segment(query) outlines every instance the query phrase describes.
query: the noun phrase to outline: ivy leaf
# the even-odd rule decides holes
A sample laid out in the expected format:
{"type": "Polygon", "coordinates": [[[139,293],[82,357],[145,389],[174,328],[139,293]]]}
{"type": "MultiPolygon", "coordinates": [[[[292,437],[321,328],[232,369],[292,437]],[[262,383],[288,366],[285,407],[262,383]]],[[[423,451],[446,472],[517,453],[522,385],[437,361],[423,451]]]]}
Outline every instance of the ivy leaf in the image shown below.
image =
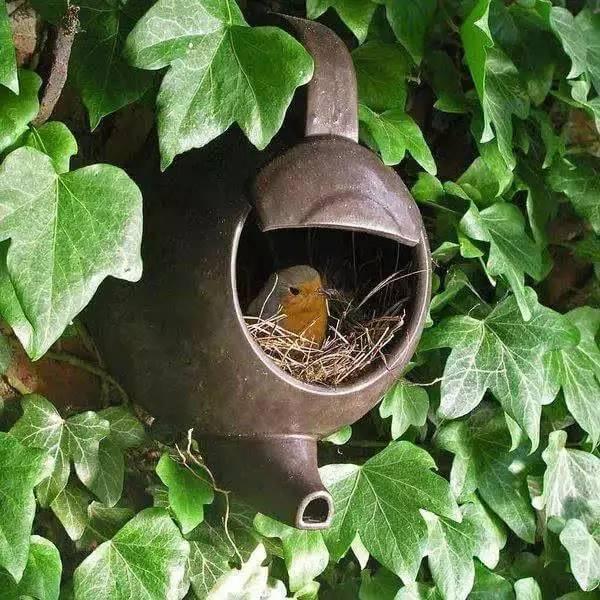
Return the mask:
{"type": "Polygon", "coordinates": [[[437,98],[434,107],[441,111],[460,114],[467,112],[468,104],[460,83],[460,74],[449,56],[446,52],[437,50],[429,54],[426,59],[426,65],[430,76],[431,84],[437,98]]]}
{"type": "Polygon", "coordinates": [[[328,563],[329,555],[321,533],[317,531],[301,531],[283,524],[259,513],[254,520],[254,526],[261,535],[271,538],[281,538],[285,562],[289,577],[289,587],[292,592],[300,590],[324,571],[328,563]]]}
{"type": "Polygon", "coordinates": [[[473,240],[491,243],[487,265],[487,270],[490,275],[501,275],[505,277],[514,293],[524,319],[529,320],[532,314],[527,301],[524,283],[525,273],[537,280],[543,279],[544,267],[540,248],[525,232],[525,221],[519,209],[511,203],[498,202],[480,212],[473,202],[459,224],[461,231],[473,240]]]}
{"type": "Polygon", "coordinates": [[[477,562],[475,570],[475,584],[468,600],[514,600],[514,595],[511,583],[503,577],[491,571],[477,562]]]}
{"type": "Polygon", "coordinates": [[[320,441],[331,443],[335,445],[342,445],[349,441],[352,436],[352,430],[351,426],[347,425],[341,428],[335,432],[324,438],[320,441]]]}
{"type": "Polygon", "coordinates": [[[6,4],[4,2],[0,8],[0,85],[4,86],[15,94],[19,94],[19,86],[15,51],[13,43],[13,39],[12,30],[6,4]]]}
{"type": "Polygon", "coordinates": [[[284,600],[287,596],[284,584],[278,580],[270,580],[268,574],[268,568],[262,565],[266,558],[266,552],[263,545],[259,544],[246,562],[242,564],[240,569],[233,569],[219,579],[217,583],[208,596],[206,600],[218,600],[222,598],[234,598],[238,600],[254,600],[259,598],[263,600],[284,600]]]}
{"type": "Polygon", "coordinates": [[[352,57],[355,68],[360,102],[376,112],[396,108],[404,109],[407,97],[406,78],[410,70],[408,57],[399,45],[377,41],[370,41],[360,46],[352,52],[352,57]]]}
{"type": "Polygon", "coordinates": [[[110,539],[134,516],[134,512],[130,508],[112,507],[108,507],[98,502],[94,501],[87,506],[87,515],[86,526],[83,534],[77,541],[77,549],[92,550],[100,544],[110,539]]]}
{"type": "Polygon", "coordinates": [[[307,18],[312,19],[317,19],[331,7],[336,11],[340,18],[361,43],[365,40],[369,27],[378,4],[370,0],[306,0],[306,6],[307,18]]]}
{"type": "Polygon", "coordinates": [[[445,319],[424,334],[421,344],[421,349],[448,347],[452,349],[445,366],[441,388],[441,398],[439,414],[442,418],[453,419],[467,414],[480,403],[485,392],[489,389],[502,405],[505,411],[519,424],[531,441],[533,450],[538,447],[541,406],[554,400],[554,395],[540,392],[546,389],[546,374],[542,357],[548,350],[575,345],[579,337],[578,332],[565,317],[539,304],[532,289],[526,288],[525,298],[530,309],[531,320],[524,321],[514,296],[510,296],[496,306],[487,317],[481,319],[468,316],[456,316],[445,319]]]}
{"type": "Polygon", "coordinates": [[[35,502],[33,488],[48,475],[52,465],[45,453],[25,447],[11,435],[0,432],[0,496],[3,500],[0,506],[0,566],[5,568],[16,581],[20,581],[27,564],[30,544],[30,535],[35,513],[35,502]]]}
{"type": "Polygon", "coordinates": [[[99,465],[97,474],[90,488],[103,503],[110,507],[115,506],[122,494],[124,475],[124,459],[123,450],[139,445],[144,441],[145,435],[143,426],[128,410],[122,407],[110,407],[99,412],[98,416],[108,421],[110,430],[108,436],[100,441],[98,457],[99,465]]]}
{"type": "Polygon", "coordinates": [[[445,518],[436,516],[427,512],[423,513],[429,532],[428,564],[437,588],[446,600],[465,600],[474,584],[475,569],[473,557],[477,556],[487,563],[490,555],[494,558],[488,566],[492,568],[497,564],[500,549],[506,540],[505,536],[500,547],[497,543],[497,527],[487,515],[481,505],[467,504],[460,508],[463,516],[461,523],[456,523],[445,518]]]}
{"type": "Polygon", "coordinates": [[[404,379],[400,379],[386,394],[379,408],[381,418],[392,417],[391,433],[394,440],[402,436],[411,425],[419,427],[425,424],[429,407],[429,399],[425,389],[411,383],[404,379]]]}
{"type": "Polygon", "coordinates": [[[18,95],[4,87],[0,87],[0,152],[5,150],[16,142],[27,129],[28,123],[34,119],[39,110],[38,92],[41,86],[42,81],[36,73],[26,70],[19,70],[18,75],[19,93],[18,95]]]}
{"type": "Polygon", "coordinates": [[[526,477],[529,460],[525,449],[521,447],[511,452],[511,438],[503,413],[497,409],[492,410],[487,407],[474,412],[465,420],[447,423],[440,428],[436,435],[436,445],[455,454],[450,477],[451,486],[456,496],[462,498],[477,490],[485,502],[520,538],[533,543],[536,529],[533,510],[531,506],[526,477]]]}
{"type": "Polygon", "coordinates": [[[7,255],[8,272],[21,308],[33,330],[31,337],[20,340],[32,359],[40,358],[63,331],[66,326],[87,304],[102,280],[109,275],[136,282],[141,274],[140,246],[141,242],[141,193],[124,171],[109,165],[95,165],[64,174],[57,173],[50,158],[35,149],[26,147],[13,151],[0,166],[0,239],[12,239],[7,255]]]}
{"type": "Polygon", "coordinates": [[[373,577],[368,569],[361,571],[361,583],[359,593],[359,600],[395,600],[400,584],[400,580],[392,573],[384,568],[379,568],[373,577]]]}
{"type": "Polygon", "coordinates": [[[436,0],[421,0],[417,2],[399,2],[395,0],[386,0],[386,12],[388,20],[398,40],[408,51],[416,64],[420,63],[423,56],[426,35],[435,14],[437,6],[436,0]]]}
{"type": "Polygon", "coordinates": [[[108,421],[110,429],[109,438],[115,445],[122,449],[133,448],[142,444],[146,438],[144,428],[140,422],[127,408],[119,406],[114,406],[102,410],[98,412],[98,416],[108,421]]]}
{"type": "Polygon", "coordinates": [[[55,169],[58,174],[69,172],[71,157],[78,153],[78,148],[77,141],[66,125],[60,122],[48,122],[38,128],[31,126],[29,130],[24,137],[22,145],[31,147],[45,154],[51,158],[55,169]]]}
{"type": "Polygon", "coordinates": [[[89,114],[91,128],[95,129],[103,117],[141,98],[153,82],[153,74],[130,66],[122,57],[125,40],[135,24],[153,3],[149,0],[127,0],[123,3],[112,0],[84,0],[78,2],[81,31],[75,38],[69,72],[75,86],[79,91],[89,114]]]}
{"type": "Polygon", "coordinates": [[[260,149],[265,148],[282,124],[288,106],[296,88],[308,82],[312,76],[313,66],[311,57],[298,41],[282,30],[271,27],[249,27],[236,3],[231,0],[195,0],[176,6],[169,0],[159,0],[136,25],[126,42],[126,54],[133,66],[155,70],[171,65],[164,78],[157,98],[159,135],[163,169],[169,166],[175,156],[191,148],[203,146],[237,122],[253,144],[260,149]]]}
{"type": "Polygon", "coordinates": [[[184,576],[184,568],[189,552],[189,543],[182,538],[178,529],[163,508],[149,508],[140,512],[132,519],[110,540],[103,543],[78,566],[74,574],[74,584],[75,596],[79,600],[95,600],[99,598],[125,598],[178,600],[179,589],[184,576]]]}
{"type": "Polygon", "coordinates": [[[513,131],[512,120],[513,114],[522,119],[527,118],[529,111],[529,98],[520,81],[518,71],[510,59],[494,44],[488,23],[490,0],[479,0],[461,28],[461,37],[465,51],[465,58],[471,72],[482,107],[484,123],[480,141],[484,143],[496,137],[500,153],[508,168],[512,170],[516,163],[512,146],[513,131]]]}
{"type": "Polygon", "coordinates": [[[600,310],[589,307],[580,307],[569,312],[566,316],[572,324],[578,328],[581,337],[578,345],[568,350],[557,350],[547,355],[544,359],[555,393],[561,386],[568,409],[578,423],[589,434],[594,447],[598,444],[600,437],[600,408],[597,401],[600,396],[600,350],[596,341],[596,335],[600,327],[600,310]]]}
{"type": "Polygon", "coordinates": [[[169,488],[169,504],[181,526],[184,534],[188,533],[201,523],[204,517],[204,504],[210,504],[214,498],[214,492],[212,487],[205,477],[191,467],[178,463],[167,454],[163,454],[156,468],[157,473],[161,480],[169,488]]]}
{"type": "Polygon", "coordinates": [[[516,600],[542,600],[542,594],[540,588],[535,579],[531,578],[527,578],[521,579],[515,582],[514,586],[515,590],[516,600]]]}
{"type": "Polygon", "coordinates": [[[549,7],[548,17],[550,25],[559,39],[565,52],[571,60],[572,66],[566,78],[575,78],[585,73],[591,77],[596,90],[600,92],[600,68],[598,64],[600,57],[600,18],[589,9],[582,9],[575,18],[567,9],[560,6],[549,7]]]}
{"type": "Polygon", "coordinates": [[[600,193],[600,180],[597,173],[600,168],[600,161],[589,157],[569,157],[569,163],[565,160],[555,161],[550,172],[548,182],[555,191],[563,193],[568,197],[578,214],[589,221],[596,233],[600,235],[600,204],[598,200],[600,193]]]}
{"type": "Polygon", "coordinates": [[[323,534],[333,559],[337,560],[346,553],[357,533],[367,550],[383,565],[408,582],[414,579],[427,546],[427,527],[418,510],[423,509],[451,519],[460,520],[461,515],[446,481],[430,471],[436,464],[427,452],[408,442],[395,442],[360,466],[349,464],[327,466],[321,469],[322,480],[333,496],[336,510],[331,527],[323,534]]]}
{"type": "Polygon", "coordinates": [[[190,552],[188,564],[188,574],[195,597],[201,600],[208,598],[210,592],[217,582],[222,576],[230,571],[229,562],[233,554],[230,547],[190,540],[190,552]]]}
{"type": "Polygon", "coordinates": [[[379,114],[363,105],[359,105],[359,119],[367,129],[381,155],[383,162],[387,165],[395,165],[402,161],[407,150],[416,161],[430,174],[435,175],[436,167],[434,159],[418,126],[408,114],[402,109],[389,110],[379,114]]]}
{"type": "Polygon", "coordinates": [[[16,583],[8,573],[0,572],[0,599],[5,600],[20,600],[24,598],[35,598],[39,600],[58,600],[59,596],[62,566],[59,552],[52,542],[33,534],[30,539],[29,554],[26,567],[20,582],[16,583]]]}
{"type": "Polygon", "coordinates": [[[569,553],[571,570],[575,578],[582,589],[586,591],[590,591],[596,589],[600,584],[600,545],[597,540],[588,530],[583,522],[577,519],[569,519],[560,534],[560,541],[569,553]]]}
{"type": "Polygon", "coordinates": [[[545,509],[547,519],[554,517],[566,521],[571,518],[580,520],[592,525],[599,516],[597,503],[600,496],[600,459],[592,454],[581,450],[565,448],[567,433],[563,431],[555,431],[550,434],[548,446],[542,456],[547,465],[544,475],[542,495],[534,498],[534,506],[540,510],[545,509]]]}
{"type": "Polygon", "coordinates": [[[442,600],[443,597],[435,587],[431,587],[422,583],[411,583],[400,589],[394,600],[442,600]]]}
{"type": "Polygon", "coordinates": [[[49,506],[66,486],[70,471],[70,458],[74,462],[76,474],[87,487],[94,481],[98,467],[98,450],[100,441],[108,435],[110,425],[91,410],[64,420],[51,403],[39,395],[31,395],[22,398],[23,415],[9,432],[26,446],[44,449],[54,462],[54,468],[50,476],[37,487],[38,499],[43,506],[49,506]]]}
{"type": "Polygon", "coordinates": [[[90,494],[75,480],[71,479],[53,501],[50,505],[52,511],[63,526],[71,540],[75,541],[81,538],[89,522],[88,509],[91,498],[90,494]]]}

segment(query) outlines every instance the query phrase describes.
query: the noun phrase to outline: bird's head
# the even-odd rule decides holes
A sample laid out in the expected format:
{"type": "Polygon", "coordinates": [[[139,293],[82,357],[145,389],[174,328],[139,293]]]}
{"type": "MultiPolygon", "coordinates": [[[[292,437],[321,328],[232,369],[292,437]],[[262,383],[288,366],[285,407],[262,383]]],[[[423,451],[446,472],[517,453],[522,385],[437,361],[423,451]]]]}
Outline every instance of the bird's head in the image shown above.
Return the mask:
{"type": "Polygon", "coordinates": [[[325,302],[325,297],[323,289],[323,285],[320,274],[313,268],[307,265],[298,265],[278,271],[277,290],[281,305],[285,310],[302,311],[312,306],[325,302]]]}

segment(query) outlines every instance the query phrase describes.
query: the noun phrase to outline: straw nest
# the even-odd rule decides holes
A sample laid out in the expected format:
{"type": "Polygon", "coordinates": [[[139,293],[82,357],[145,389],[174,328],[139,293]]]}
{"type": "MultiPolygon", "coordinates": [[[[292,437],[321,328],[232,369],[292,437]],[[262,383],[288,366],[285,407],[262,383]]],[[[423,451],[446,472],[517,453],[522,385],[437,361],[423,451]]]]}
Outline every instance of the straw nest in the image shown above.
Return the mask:
{"type": "Polygon", "coordinates": [[[285,315],[279,314],[269,318],[245,316],[247,327],[262,349],[276,365],[296,378],[309,383],[331,386],[350,383],[378,360],[386,364],[385,350],[404,325],[406,297],[398,299],[398,283],[414,273],[395,272],[381,282],[362,297],[333,290],[326,290],[328,299],[328,333],[322,346],[302,336],[283,329],[280,324],[285,315]]]}

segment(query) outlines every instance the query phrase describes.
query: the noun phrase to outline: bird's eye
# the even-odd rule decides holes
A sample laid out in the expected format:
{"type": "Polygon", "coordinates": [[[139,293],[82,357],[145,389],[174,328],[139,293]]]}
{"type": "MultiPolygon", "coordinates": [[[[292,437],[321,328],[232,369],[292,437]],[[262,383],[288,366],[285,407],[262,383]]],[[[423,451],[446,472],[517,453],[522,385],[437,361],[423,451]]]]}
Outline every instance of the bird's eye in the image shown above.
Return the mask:
{"type": "Polygon", "coordinates": [[[291,294],[295,296],[299,294],[300,294],[300,289],[299,289],[296,287],[290,287],[289,290],[291,294]]]}

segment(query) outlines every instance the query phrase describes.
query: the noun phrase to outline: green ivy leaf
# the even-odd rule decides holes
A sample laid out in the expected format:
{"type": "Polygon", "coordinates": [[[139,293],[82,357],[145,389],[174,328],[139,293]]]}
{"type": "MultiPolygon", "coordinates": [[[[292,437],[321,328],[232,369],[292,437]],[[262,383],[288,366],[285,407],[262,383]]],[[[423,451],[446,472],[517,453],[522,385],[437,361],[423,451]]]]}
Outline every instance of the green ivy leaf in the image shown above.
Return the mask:
{"type": "Polygon", "coordinates": [[[0,85],[4,86],[15,94],[19,94],[19,85],[15,52],[13,41],[13,35],[6,4],[4,2],[0,8],[0,85]]]}
{"type": "Polygon", "coordinates": [[[41,86],[42,81],[36,73],[26,70],[19,70],[18,75],[19,91],[18,95],[4,87],[0,87],[0,153],[14,144],[27,129],[28,123],[34,119],[38,113],[39,109],[38,92],[41,86]]]}
{"type": "Polygon", "coordinates": [[[548,7],[548,16],[550,25],[559,39],[565,52],[571,60],[572,66],[566,78],[572,79],[584,74],[588,75],[592,80],[597,91],[600,92],[600,17],[588,9],[582,9],[575,18],[567,9],[560,6],[548,7]]]}
{"type": "Polygon", "coordinates": [[[210,504],[214,498],[214,491],[206,477],[194,468],[177,462],[167,454],[163,454],[156,468],[157,473],[161,480],[169,488],[169,504],[181,526],[184,534],[188,533],[201,523],[204,517],[204,504],[210,504]]]}
{"type": "Polygon", "coordinates": [[[35,502],[33,488],[49,474],[51,467],[51,462],[45,453],[25,447],[11,435],[0,432],[0,497],[4,500],[0,504],[0,566],[5,568],[16,581],[20,581],[27,564],[30,544],[30,535],[35,513],[35,502]]]}
{"type": "Polygon", "coordinates": [[[539,281],[544,275],[544,266],[540,246],[533,242],[525,232],[525,221],[518,207],[508,203],[498,202],[480,212],[473,202],[459,224],[461,231],[473,240],[488,242],[490,246],[487,268],[488,273],[493,276],[501,275],[506,278],[515,296],[524,319],[529,320],[532,314],[527,299],[524,282],[525,273],[539,281]]]}
{"type": "Polygon", "coordinates": [[[352,430],[351,426],[347,425],[341,428],[335,432],[326,437],[322,439],[322,441],[331,443],[335,445],[342,445],[349,441],[352,435],[352,430]]]}
{"type": "Polygon", "coordinates": [[[499,557],[499,551],[506,541],[505,536],[499,538],[498,527],[487,514],[482,505],[468,504],[460,508],[463,516],[461,523],[457,523],[442,517],[438,517],[428,512],[423,513],[429,532],[428,564],[437,588],[446,600],[465,600],[474,584],[475,569],[473,557],[477,556],[491,568],[495,567],[499,557]]]}
{"type": "Polygon", "coordinates": [[[87,507],[87,515],[86,526],[83,534],[77,541],[77,549],[92,550],[100,544],[110,539],[134,516],[134,511],[128,508],[114,507],[108,507],[98,502],[93,501],[87,507]]]}
{"type": "Polygon", "coordinates": [[[471,72],[482,107],[484,123],[480,141],[484,143],[496,137],[500,153],[508,168],[512,170],[516,163],[512,146],[513,131],[512,120],[513,114],[522,119],[527,118],[529,111],[529,98],[520,81],[518,71],[510,59],[494,44],[488,23],[490,0],[479,0],[461,28],[461,37],[465,51],[465,58],[471,72]]]}
{"type": "Polygon", "coordinates": [[[302,589],[324,571],[328,563],[329,555],[320,531],[300,531],[261,514],[255,516],[254,525],[258,532],[262,535],[269,538],[279,538],[282,542],[285,563],[288,573],[290,591],[295,592],[302,589]]]}
{"type": "Polygon", "coordinates": [[[407,97],[406,78],[410,70],[409,59],[401,47],[397,45],[374,40],[361,45],[351,53],[356,73],[359,98],[360,102],[374,111],[383,111],[395,108],[404,109],[407,97]]]}
{"type": "Polygon", "coordinates": [[[296,88],[308,82],[312,76],[312,59],[300,43],[282,30],[271,27],[249,27],[234,0],[195,0],[176,6],[169,0],[159,0],[136,25],[126,42],[126,54],[134,66],[146,69],[159,69],[170,65],[157,98],[159,135],[163,169],[169,165],[175,156],[191,148],[203,146],[237,122],[253,144],[260,149],[266,147],[283,122],[284,115],[296,88]]]}
{"type": "Polygon", "coordinates": [[[154,78],[152,73],[132,67],[122,57],[125,40],[135,24],[152,4],[151,0],[129,0],[118,2],[111,0],[81,0],[76,3],[80,7],[79,17],[81,30],[76,37],[72,52],[69,74],[80,94],[89,114],[91,128],[95,129],[102,118],[141,98],[151,85],[154,78]]]}
{"type": "Polygon", "coordinates": [[[331,7],[336,11],[340,18],[361,43],[365,40],[371,22],[375,11],[377,7],[376,3],[370,0],[306,0],[306,10],[308,19],[317,19],[331,7]]]}
{"type": "Polygon", "coordinates": [[[437,50],[430,53],[426,58],[426,67],[428,72],[432,87],[437,98],[434,107],[441,111],[458,114],[467,112],[468,104],[460,83],[460,74],[449,55],[443,51],[437,50]]]}
{"type": "Polygon", "coordinates": [[[577,519],[570,519],[560,534],[560,541],[569,553],[571,570],[575,578],[582,589],[586,591],[590,591],[596,589],[600,584],[600,544],[596,538],[589,532],[584,523],[577,519]]]}
{"type": "Polygon", "coordinates": [[[426,35],[435,15],[437,4],[436,0],[421,0],[417,2],[399,2],[395,0],[386,0],[386,11],[388,20],[398,40],[408,51],[416,64],[420,63],[424,52],[426,35]]]}
{"type": "Polygon", "coordinates": [[[468,497],[473,491],[477,490],[487,505],[520,537],[529,542],[534,542],[536,528],[526,480],[529,459],[523,447],[511,452],[511,438],[503,413],[497,409],[492,410],[486,407],[474,412],[465,420],[447,423],[440,428],[436,435],[436,445],[455,454],[450,477],[451,486],[455,495],[460,498],[468,497]]]}
{"type": "Polygon", "coordinates": [[[132,281],[138,280],[141,274],[140,246],[141,242],[141,193],[124,171],[109,165],[95,165],[64,174],[57,173],[49,157],[32,148],[20,148],[9,155],[0,168],[0,239],[12,239],[7,255],[7,267],[20,307],[33,329],[31,337],[19,339],[33,360],[41,357],[69,323],[86,305],[102,280],[109,275],[132,281]]]}
{"type": "Polygon", "coordinates": [[[379,568],[373,577],[368,569],[361,571],[361,583],[359,591],[359,600],[395,600],[399,591],[400,581],[395,575],[385,568],[379,568]]]}
{"type": "Polygon", "coordinates": [[[547,465],[544,475],[542,495],[534,498],[534,506],[540,510],[545,509],[546,519],[554,517],[566,521],[571,518],[578,519],[592,525],[600,516],[600,506],[598,502],[600,495],[600,459],[592,454],[581,450],[565,448],[567,433],[563,431],[555,431],[550,434],[548,446],[542,456],[547,465]]]}
{"type": "Polygon", "coordinates": [[[541,393],[546,387],[546,374],[542,357],[548,351],[555,348],[571,346],[577,343],[579,336],[577,331],[565,317],[537,303],[535,293],[527,287],[525,297],[531,312],[531,320],[524,321],[514,296],[510,296],[495,307],[488,316],[482,319],[466,316],[448,317],[424,334],[421,344],[421,349],[448,347],[452,349],[445,366],[441,388],[440,417],[453,419],[467,414],[480,403],[486,390],[490,390],[499,401],[506,412],[519,424],[531,441],[533,449],[537,448],[539,441],[539,428],[542,405],[551,402],[555,397],[550,393],[541,393]]]}
{"type": "Polygon", "coordinates": [[[123,450],[137,446],[145,440],[145,433],[142,424],[126,409],[122,407],[110,407],[99,412],[98,416],[108,421],[110,430],[109,435],[100,442],[98,455],[99,465],[97,474],[90,488],[103,503],[110,507],[114,506],[121,497],[123,488],[124,474],[124,459],[123,450]]]}
{"type": "Polygon", "coordinates": [[[62,566],[59,552],[52,542],[33,534],[30,539],[29,554],[26,567],[20,582],[16,583],[8,573],[0,572],[0,600],[20,600],[24,598],[35,598],[39,600],[58,600],[59,596],[62,566]]]}
{"type": "Polygon", "coordinates": [[[411,583],[400,589],[394,600],[442,600],[443,597],[437,588],[426,585],[422,583],[411,583]]]}
{"type": "Polygon", "coordinates": [[[514,600],[514,595],[511,583],[503,577],[491,571],[477,562],[475,572],[475,584],[468,600],[514,600]]]}
{"type": "Polygon", "coordinates": [[[564,160],[554,162],[550,172],[548,182],[555,191],[563,193],[568,197],[578,214],[589,221],[596,233],[600,235],[600,204],[598,200],[600,193],[600,180],[598,173],[600,166],[600,161],[589,157],[569,157],[569,161],[564,160]]]}
{"type": "Polygon", "coordinates": [[[566,316],[574,326],[578,328],[581,337],[578,345],[568,350],[557,350],[547,355],[544,359],[555,394],[561,386],[569,411],[578,423],[589,434],[594,447],[598,444],[600,437],[600,408],[597,401],[600,396],[600,350],[596,341],[596,335],[600,327],[600,310],[589,307],[581,307],[569,312],[566,316]]]}
{"type": "Polygon", "coordinates": [[[231,548],[227,546],[224,547],[213,543],[206,543],[190,540],[190,554],[188,564],[188,574],[193,592],[198,600],[204,600],[209,597],[210,592],[221,577],[230,571],[230,560],[232,556],[231,548]]]}
{"type": "Polygon", "coordinates": [[[84,488],[75,481],[71,479],[57,496],[50,505],[52,511],[61,523],[71,540],[79,540],[84,533],[89,521],[88,508],[91,498],[84,488]]]}
{"type": "Polygon", "coordinates": [[[90,410],[64,420],[51,403],[39,395],[30,395],[22,399],[23,415],[11,429],[11,434],[26,446],[44,449],[54,462],[54,468],[50,476],[38,485],[37,496],[42,506],[48,506],[54,501],[67,484],[70,471],[70,458],[74,462],[76,474],[87,487],[93,482],[98,468],[98,450],[100,441],[109,434],[109,423],[90,410]]]}
{"type": "Polygon", "coordinates": [[[25,134],[22,145],[31,147],[45,154],[51,158],[55,169],[58,174],[62,174],[69,171],[71,157],[78,153],[78,148],[77,141],[66,125],[60,122],[49,122],[38,128],[31,126],[29,131],[25,134]]]}
{"type": "Polygon", "coordinates": [[[74,584],[75,596],[78,600],[96,600],[100,598],[126,598],[178,600],[180,587],[184,574],[184,567],[189,554],[189,544],[182,537],[178,529],[163,508],[149,508],[140,512],[132,519],[110,540],[103,543],[78,566],[74,574],[74,584]]]}
{"type": "Polygon", "coordinates": [[[325,466],[321,470],[322,480],[333,496],[336,510],[330,529],[325,532],[324,537],[333,559],[337,560],[346,553],[357,533],[367,550],[383,565],[405,580],[414,580],[422,557],[427,546],[427,527],[418,510],[424,509],[448,518],[460,520],[461,515],[446,481],[430,471],[436,464],[427,452],[408,442],[395,442],[360,466],[349,464],[325,466]]]}
{"type": "Polygon", "coordinates": [[[382,418],[392,417],[391,434],[394,440],[402,436],[411,425],[420,427],[425,424],[429,407],[429,400],[426,390],[404,379],[400,379],[386,394],[379,408],[379,412],[382,418]]]}
{"type": "Polygon", "coordinates": [[[514,586],[515,590],[516,600],[542,600],[542,594],[540,588],[535,579],[530,577],[530,578],[521,579],[515,582],[514,586]]]}
{"type": "Polygon", "coordinates": [[[359,105],[359,119],[367,129],[381,155],[383,162],[388,165],[395,165],[402,161],[407,150],[418,163],[432,175],[436,174],[436,164],[419,127],[409,115],[402,109],[389,110],[379,114],[363,105],[359,105]]]}

